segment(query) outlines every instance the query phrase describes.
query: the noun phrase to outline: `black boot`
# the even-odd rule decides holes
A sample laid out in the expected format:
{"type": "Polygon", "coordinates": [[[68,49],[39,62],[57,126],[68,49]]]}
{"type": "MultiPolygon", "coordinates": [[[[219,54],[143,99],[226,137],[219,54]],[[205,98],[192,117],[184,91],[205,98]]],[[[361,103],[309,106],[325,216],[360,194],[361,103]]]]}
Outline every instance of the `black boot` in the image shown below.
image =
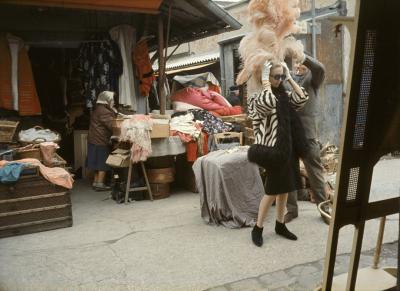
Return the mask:
{"type": "Polygon", "coordinates": [[[256,223],[251,233],[253,243],[257,246],[260,247],[263,245],[263,238],[262,236],[263,228],[259,228],[256,223]]]}
{"type": "Polygon", "coordinates": [[[288,239],[293,240],[297,240],[297,236],[292,233],[289,231],[284,223],[280,223],[279,221],[276,221],[275,231],[277,234],[282,236],[288,239]]]}

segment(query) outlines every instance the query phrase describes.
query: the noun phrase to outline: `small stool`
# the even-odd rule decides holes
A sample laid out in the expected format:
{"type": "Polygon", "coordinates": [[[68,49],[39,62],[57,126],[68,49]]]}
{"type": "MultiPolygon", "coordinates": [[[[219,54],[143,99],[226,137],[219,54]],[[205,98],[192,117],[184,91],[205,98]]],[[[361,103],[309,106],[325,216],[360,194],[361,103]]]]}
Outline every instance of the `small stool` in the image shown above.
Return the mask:
{"type": "Polygon", "coordinates": [[[128,175],[127,179],[125,196],[124,203],[127,204],[128,204],[129,192],[141,191],[145,190],[148,191],[149,195],[151,201],[153,201],[153,197],[150,185],[148,179],[144,163],[143,161],[140,161],[141,169],[142,169],[146,184],[146,186],[144,187],[134,187],[132,188],[130,187],[132,174],[132,162],[130,162],[129,166],[128,175]]]}

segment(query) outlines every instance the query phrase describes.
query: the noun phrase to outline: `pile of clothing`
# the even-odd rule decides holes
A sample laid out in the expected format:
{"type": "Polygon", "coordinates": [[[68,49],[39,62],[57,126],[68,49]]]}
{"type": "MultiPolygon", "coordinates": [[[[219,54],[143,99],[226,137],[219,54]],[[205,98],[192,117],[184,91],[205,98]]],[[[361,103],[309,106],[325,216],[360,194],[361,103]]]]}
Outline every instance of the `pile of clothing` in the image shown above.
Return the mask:
{"type": "Polygon", "coordinates": [[[127,141],[132,143],[131,152],[131,159],[133,163],[141,161],[146,161],[148,157],[152,152],[150,132],[151,132],[153,124],[152,120],[150,116],[137,114],[138,115],[132,115],[130,119],[123,120],[121,127],[120,141],[127,141]]]}
{"type": "Polygon", "coordinates": [[[232,131],[234,127],[232,124],[223,121],[206,110],[200,109],[191,109],[186,112],[178,112],[173,115],[170,123],[171,135],[178,135],[182,141],[186,143],[187,160],[193,163],[199,157],[208,154],[213,147],[213,140],[214,142],[213,134],[232,131]]]}

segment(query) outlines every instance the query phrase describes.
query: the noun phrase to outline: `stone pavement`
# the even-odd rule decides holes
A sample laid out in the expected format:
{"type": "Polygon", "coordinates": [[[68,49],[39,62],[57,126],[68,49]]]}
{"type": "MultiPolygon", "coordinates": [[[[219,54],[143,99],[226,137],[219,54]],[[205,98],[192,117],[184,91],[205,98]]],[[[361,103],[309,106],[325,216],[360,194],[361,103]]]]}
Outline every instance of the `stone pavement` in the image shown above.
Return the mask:
{"type": "MultiPolygon", "coordinates": [[[[324,259],[316,261],[298,265],[285,269],[268,273],[255,277],[249,278],[208,289],[208,291],[256,291],[260,290],[277,291],[308,291],[313,290],[321,284],[323,273],[324,259]]],[[[397,242],[383,244],[379,266],[392,267],[397,266],[397,242]]],[[[335,276],[347,272],[350,258],[348,253],[337,256],[335,268],[335,276]]],[[[369,267],[373,265],[374,250],[370,250],[362,253],[359,268],[369,267]]]]}
{"type": "MultiPolygon", "coordinates": [[[[218,286],[235,290],[266,290],[266,286],[279,287],[279,282],[284,282],[287,286],[303,286],[301,290],[313,290],[307,287],[321,280],[322,264],[317,261],[325,256],[328,227],[322,221],[314,204],[300,201],[300,217],[291,222],[289,228],[300,238],[295,242],[276,236],[274,230],[275,206],[269,214],[264,230],[264,245],[260,248],[253,245],[250,238],[251,228],[230,229],[225,227],[206,224],[200,216],[199,195],[183,191],[174,192],[169,199],[136,201],[128,205],[118,204],[108,198],[108,193],[94,192],[88,181],[77,181],[71,194],[74,225],[68,228],[0,239],[0,291],[99,291],[138,290],[199,291],[218,286]]],[[[376,166],[371,189],[372,200],[384,199],[398,196],[400,185],[399,167],[400,159],[380,161],[376,166]]],[[[363,252],[375,247],[379,221],[375,219],[367,222],[363,243],[363,252]]],[[[345,225],[341,231],[338,249],[340,255],[350,253],[354,227],[345,225]]],[[[398,240],[398,214],[387,218],[385,229],[384,243],[390,243],[398,240]]],[[[346,271],[345,260],[342,269],[346,271]]]]}

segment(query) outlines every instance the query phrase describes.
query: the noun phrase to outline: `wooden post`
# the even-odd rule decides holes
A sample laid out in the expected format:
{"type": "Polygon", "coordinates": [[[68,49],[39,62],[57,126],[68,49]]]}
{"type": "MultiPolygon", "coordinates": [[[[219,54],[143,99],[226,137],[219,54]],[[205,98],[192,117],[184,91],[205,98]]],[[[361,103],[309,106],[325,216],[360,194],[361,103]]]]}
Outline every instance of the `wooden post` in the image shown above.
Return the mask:
{"type": "Polygon", "coordinates": [[[164,81],[165,69],[164,50],[163,52],[164,46],[164,41],[163,20],[161,12],[158,16],[158,51],[159,59],[158,57],[159,69],[158,91],[158,92],[160,100],[160,114],[163,115],[165,114],[166,104],[166,97],[164,93],[164,81]]]}

